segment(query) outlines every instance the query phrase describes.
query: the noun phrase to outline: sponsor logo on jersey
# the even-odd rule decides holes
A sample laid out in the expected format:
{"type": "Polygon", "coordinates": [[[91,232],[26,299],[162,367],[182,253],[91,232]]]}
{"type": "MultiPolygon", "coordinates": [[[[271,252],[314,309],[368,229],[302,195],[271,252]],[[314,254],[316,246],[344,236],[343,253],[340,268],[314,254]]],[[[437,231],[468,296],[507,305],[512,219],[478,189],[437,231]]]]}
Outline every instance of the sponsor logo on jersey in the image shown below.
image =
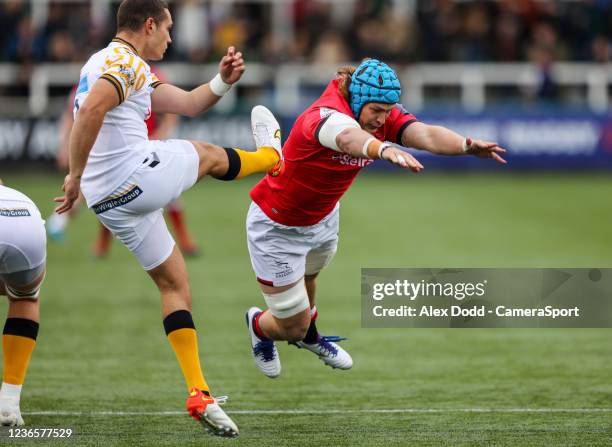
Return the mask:
{"type": "Polygon", "coordinates": [[[128,85],[129,87],[133,87],[135,83],[135,76],[133,68],[128,65],[124,64],[122,64],[117,67],[117,71],[125,77],[128,81],[128,85]]]}
{"type": "Polygon", "coordinates": [[[27,217],[31,216],[30,212],[28,209],[24,208],[11,208],[13,209],[5,208],[0,208],[0,216],[5,217],[27,217]]]}
{"type": "Polygon", "coordinates": [[[96,214],[100,214],[105,212],[111,209],[122,206],[136,199],[142,194],[142,190],[138,186],[134,185],[132,188],[125,193],[117,197],[112,197],[105,200],[96,204],[92,208],[96,214]]]}
{"type": "Polygon", "coordinates": [[[76,95],[78,95],[82,93],[87,93],[89,90],[87,75],[83,75],[80,80],[77,88],[76,95]]]}
{"type": "Polygon", "coordinates": [[[323,119],[328,117],[335,112],[336,112],[336,110],[324,107],[321,107],[320,110],[320,118],[323,119]]]}
{"type": "Polygon", "coordinates": [[[367,166],[375,161],[373,160],[364,158],[360,158],[354,157],[348,154],[334,154],[331,158],[332,160],[337,162],[343,165],[359,167],[363,167],[367,166]]]}

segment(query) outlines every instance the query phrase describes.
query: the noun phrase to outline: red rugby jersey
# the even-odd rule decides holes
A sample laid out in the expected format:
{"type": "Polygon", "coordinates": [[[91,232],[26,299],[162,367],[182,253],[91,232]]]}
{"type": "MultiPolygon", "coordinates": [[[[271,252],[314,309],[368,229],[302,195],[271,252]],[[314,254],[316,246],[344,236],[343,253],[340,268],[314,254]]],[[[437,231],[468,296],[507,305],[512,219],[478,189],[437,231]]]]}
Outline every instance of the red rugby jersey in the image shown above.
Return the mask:
{"type": "MultiPolygon", "coordinates": [[[[334,110],[353,117],[349,104],[338,91],[338,80],[332,80],[320,98],[298,117],[283,148],[284,167],[279,176],[275,177],[267,175],[251,190],[250,196],[271,220],[289,226],[307,226],[315,224],[331,212],[341,197],[350,186],[361,169],[374,161],[368,159],[352,157],[321,145],[318,138],[319,130],[334,110]]],[[[380,140],[401,143],[401,134],[406,127],[417,119],[398,105],[391,112],[384,125],[373,135],[380,140]]]]}

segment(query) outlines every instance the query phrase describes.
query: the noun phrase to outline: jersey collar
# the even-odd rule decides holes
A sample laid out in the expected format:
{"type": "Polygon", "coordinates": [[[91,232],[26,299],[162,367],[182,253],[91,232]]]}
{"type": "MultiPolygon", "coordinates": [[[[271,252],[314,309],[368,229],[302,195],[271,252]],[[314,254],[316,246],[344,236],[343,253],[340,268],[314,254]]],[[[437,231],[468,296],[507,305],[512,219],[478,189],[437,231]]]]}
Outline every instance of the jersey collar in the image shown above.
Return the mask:
{"type": "Polygon", "coordinates": [[[132,44],[125,40],[119,37],[114,37],[112,40],[112,42],[119,43],[128,46],[138,57],[138,52],[134,46],[132,44]]]}

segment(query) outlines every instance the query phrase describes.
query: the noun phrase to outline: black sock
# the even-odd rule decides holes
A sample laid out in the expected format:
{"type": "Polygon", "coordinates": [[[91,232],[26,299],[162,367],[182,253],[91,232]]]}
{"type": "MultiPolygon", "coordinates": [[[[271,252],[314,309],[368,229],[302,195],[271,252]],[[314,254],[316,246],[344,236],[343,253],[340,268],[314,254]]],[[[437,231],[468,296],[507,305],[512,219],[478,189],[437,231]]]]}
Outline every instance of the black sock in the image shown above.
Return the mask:
{"type": "Polygon", "coordinates": [[[234,180],[238,175],[240,171],[241,167],[241,161],[240,157],[236,151],[236,150],[232,148],[228,148],[224,147],[223,149],[225,150],[228,157],[229,165],[228,170],[224,176],[218,178],[219,180],[228,181],[234,180]]]}
{"type": "Polygon", "coordinates": [[[12,335],[26,337],[36,341],[39,329],[39,323],[29,319],[19,318],[7,318],[3,330],[3,335],[12,335]]]}
{"type": "Polygon", "coordinates": [[[170,314],[163,319],[164,330],[167,335],[176,330],[184,328],[196,329],[190,312],[186,310],[179,310],[170,314]]]}
{"type": "Polygon", "coordinates": [[[319,336],[315,321],[316,320],[311,320],[310,325],[306,334],[306,335],[303,340],[304,343],[311,344],[317,343],[319,339],[319,336]]]}

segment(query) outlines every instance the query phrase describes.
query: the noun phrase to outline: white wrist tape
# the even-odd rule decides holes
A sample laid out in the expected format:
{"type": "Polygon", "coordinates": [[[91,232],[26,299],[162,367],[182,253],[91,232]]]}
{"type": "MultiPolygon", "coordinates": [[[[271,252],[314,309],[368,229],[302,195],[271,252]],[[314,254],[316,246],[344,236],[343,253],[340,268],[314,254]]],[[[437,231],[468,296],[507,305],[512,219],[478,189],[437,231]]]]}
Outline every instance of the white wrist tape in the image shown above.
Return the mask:
{"type": "Polygon", "coordinates": [[[379,148],[378,153],[378,158],[382,160],[382,156],[385,149],[392,147],[391,144],[387,143],[383,143],[379,148]]]}
{"type": "Polygon", "coordinates": [[[228,84],[223,81],[219,73],[209,82],[209,86],[214,95],[221,97],[230,90],[232,84],[228,84]]]}
{"type": "Polygon", "coordinates": [[[462,149],[464,153],[468,152],[471,148],[472,143],[472,139],[470,138],[465,138],[462,144],[462,149]]]}
{"type": "Polygon", "coordinates": [[[370,137],[365,141],[363,145],[362,152],[365,158],[371,158],[368,153],[368,148],[371,142],[376,140],[376,138],[372,137],[370,137]]]}
{"type": "Polygon", "coordinates": [[[270,311],[276,318],[283,319],[291,317],[307,309],[309,309],[310,305],[303,277],[302,280],[297,283],[291,288],[283,292],[274,294],[269,294],[263,293],[264,298],[270,311]]]}

